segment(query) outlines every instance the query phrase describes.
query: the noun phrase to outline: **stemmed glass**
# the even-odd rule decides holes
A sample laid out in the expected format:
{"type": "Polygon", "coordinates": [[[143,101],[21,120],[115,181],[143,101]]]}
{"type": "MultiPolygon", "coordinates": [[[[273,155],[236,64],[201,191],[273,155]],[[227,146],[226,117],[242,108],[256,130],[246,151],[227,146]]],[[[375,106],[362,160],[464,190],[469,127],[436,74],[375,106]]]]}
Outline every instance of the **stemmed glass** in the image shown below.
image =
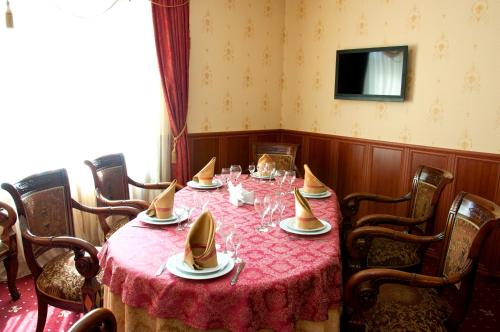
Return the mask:
{"type": "Polygon", "coordinates": [[[230,168],[230,175],[232,182],[233,180],[235,185],[242,172],[242,169],[240,165],[231,165],[230,168]]]}
{"type": "Polygon", "coordinates": [[[233,257],[235,263],[240,263],[242,260],[238,256],[238,251],[241,245],[242,241],[242,236],[241,231],[234,227],[232,235],[230,239],[231,246],[234,252],[233,257]]]}
{"type": "Polygon", "coordinates": [[[185,226],[186,227],[188,228],[192,226],[193,222],[192,218],[192,214],[198,206],[198,202],[199,200],[198,196],[199,192],[197,191],[193,191],[193,193],[190,199],[188,199],[187,205],[188,217],[187,222],[185,226]]]}
{"type": "Polygon", "coordinates": [[[274,174],[276,167],[276,163],[274,162],[270,162],[266,163],[267,167],[266,167],[269,174],[269,181],[271,180],[274,174]]]}
{"type": "Polygon", "coordinates": [[[230,175],[230,168],[222,168],[221,171],[220,178],[224,187],[227,187],[227,182],[230,175]]]}
{"type": "Polygon", "coordinates": [[[286,203],[286,192],[281,192],[280,190],[279,194],[278,203],[278,209],[280,213],[280,217],[279,222],[281,222],[284,210],[285,210],[286,206],[285,201],[286,203]]]}
{"type": "Polygon", "coordinates": [[[258,214],[260,216],[261,220],[259,227],[257,227],[257,231],[260,232],[268,232],[269,230],[268,226],[264,221],[265,218],[270,211],[269,199],[266,200],[266,196],[259,196],[261,197],[256,197],[254,201],[254,208],[255,210],[258,214]]]}
{"type": "Polygon", "coordinates": [[[224,254],[228,254],[227,248],[228,246],[228,240],[232,237],[234,225],[224,221],[224,220],[222,213],[216,223],[216,232],[222,237],[224,244],[224,254]]]}
{"type": "Polygon", "coordinates": [[[288,191],[291,192],[292,192],[292,186],[295,181],[296,177],[296,174],[294,170],[290,170],[285,172],[285,177],[284,182],[286,182],[289,184],[289,188],[288,191]]]}
{"type": "Polygon", "coordinates": [[[252,162],[251,162],[248,167],[248,168],[250,174],[250,178],[251,176],[253,180],[253,174],[255,173],[256,169],[256,167],[254,163],[252,162]]]}
{"type": "Polygon", "coordinates": [[[278,209],[279,203],[279,195],[275,193],[274,193],[269,196],[270,216],[270,221],[269,226],[272,227],[276,227],[276,223],[274,223],[273,218],[274,212],[278,209]]]}
{"type": "Polygon", "coordinates": [[[183,205],[183,206],[174,208],[174,214],[177,219],[178,223],[177,224],[176,231],[183,231],[188,225],[189,227],[191,214],[194,209],[194,206],[187,206],[183,205]],[[187,213],[187,220],[186,224],[183,225],[182,220],[185,213],[187,213]]]}
{"type": "Polygon", "coordinates": [[[276,170],[274,176],[275,183],[278,185],[280,191],[284,180],[285,172],[284,170],[276,170]]]}

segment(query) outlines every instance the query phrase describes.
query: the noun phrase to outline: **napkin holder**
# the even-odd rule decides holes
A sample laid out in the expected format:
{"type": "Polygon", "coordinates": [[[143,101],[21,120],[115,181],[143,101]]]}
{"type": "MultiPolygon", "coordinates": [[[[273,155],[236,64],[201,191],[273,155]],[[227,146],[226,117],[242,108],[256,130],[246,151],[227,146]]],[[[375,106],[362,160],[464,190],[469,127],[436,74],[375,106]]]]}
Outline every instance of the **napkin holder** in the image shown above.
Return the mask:
{"type": "Polygon", "coordinates": [[[246,203],[247,204],[253,204],[254,198],[254,192],[252,191],[247,191],[243,188],[241,183],[236,186],[235,187],[231,181],[229,181],[228,184],[229,197],[230,203],[236,206],[241,206],[246,203]]]}

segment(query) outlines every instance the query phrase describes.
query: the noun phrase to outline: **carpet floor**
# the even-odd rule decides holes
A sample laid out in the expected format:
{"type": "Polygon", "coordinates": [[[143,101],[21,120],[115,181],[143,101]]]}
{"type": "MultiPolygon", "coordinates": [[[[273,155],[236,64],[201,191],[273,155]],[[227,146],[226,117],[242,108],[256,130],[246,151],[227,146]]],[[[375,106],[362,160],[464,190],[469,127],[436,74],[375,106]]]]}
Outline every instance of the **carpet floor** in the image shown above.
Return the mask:
{"type": "MultiPolygon", "coordinates": [[[[12,301],[7,288],[6,283],[0,283],[0,331],[7,332],[35,331],[37,316],[37,301],[33,285],[33,280],[31,276],[27,276],[17,280],[17,286],[21,294],[21,298],[17,301],[12,301]]],[[[469,312],[460,329],[461,332],[476,331],[487,332],[500,331],[500,281],[487,279],[478,275],[474,294],[469,312]]],[[[49,306],[45,331],[49,332],[60,331],[67,331],[82,314],[79,314],[49,306]]]]}

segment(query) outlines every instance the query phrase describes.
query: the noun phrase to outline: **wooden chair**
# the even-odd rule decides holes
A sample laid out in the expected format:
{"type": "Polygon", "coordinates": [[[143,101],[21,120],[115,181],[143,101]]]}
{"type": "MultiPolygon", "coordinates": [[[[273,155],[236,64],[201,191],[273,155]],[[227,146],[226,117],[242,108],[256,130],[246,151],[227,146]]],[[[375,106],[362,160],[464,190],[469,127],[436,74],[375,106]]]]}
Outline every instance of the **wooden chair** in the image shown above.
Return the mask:
{"type": "Polygon", "coordinates": [[[3,260],[7,276],[7,284],[12,300],[18,300],[20,296],[15,284],[18,270],[17,243],[16,234],[14,230],[14,226],[17,219],[14,209],[7,204],[0,201],[0,226],[2,226],[3,230],[1,234],[0,251],[0,259],[3,260]]]}
{"type": "Polygon", "coordinates": [[[282,143],[270,142],[256,142],[252,144],[252,155],[255,163],[256,163],[263,154],[267,154],[271,156],[276,163],[276,169],[295,170],[299,178],[301,174],[298,169],[295,162],[298,148],[297,144],[282,143]]]}
{"type": "Polygon", "coordinates": [[[344,237],[344,250],[348,252],[349,258],[345,260],[345,275],[367,267],[389,267],[398,269],[419,271],[423,260],[423,255],[428,245],[441,239],[437,237],[430,236],[433,232],[435,210],[443,188],[454,179],[452,174],[446,171],[421,165],[417,170],[413,179],[412,191],[401,197],[395,198],[373,194],[357,193],[351,194],[345,197],[341,205],[343,217],[344,237]],[[364,200],[385,203],[385,204],[405,202],[410,201],[408,216],[404,217],[385,214],[376,214],[368,215],[352,223],[352,217],[358,211],[359,203],[364,200]],[[381,225],[401,226],[403,230],[395,230],[381,225]],[[412,235],[419,235],[418,240],[413,238],[412,235]]]}
{"type": "Polygon", "coordinates": [[[376,268],[363,270],[351,276],[345,285],[344,296],[346,303],[346,330],[353,331],[359,330],[382,331],[407,330],[416,331],[456,331],[466,315],[472,295],[477,266],[482,247],[491,233],[500,227],[500,207],[485,199],[462,191],[455,199],[450,209],[446,226],[443,234],[444,240],[437,276],[429,276],[397,270],[376,268]],[[449,301],[450,295],[453,300],[449,301]]]}
{"type": "Polygon", "coordinates": [[[38,304],[38,310],[37,331],[43,331],[49,304],[64,309],[79,312],[87,312],[100,305],[100,283],[97,278],[100,270],[97,256],[98,250],[90,243],[82,239],[75,237],[72,207],[86,212],[104,216],[119,214],[134,217],[140,211],[130,207],[118,207],[94,208],[83,206],[71,198],[69,184],[66,170],[60,169],[30,176],[14,184],[3,183],[2,188],[10,193],[14,200],[17,210],[21,232],[24,252],[27,263],[33,275],[38,304]],[[38,257],[53,248],[62,248],[67,249],[42,266],[37,261],[38,257]]]}
{"type": "Polygon", "coordinates": [[[112,311],[108,309],[104,308],[98,308],[89,312],[80,318],[67,332],[117,332],[117,324],[116,319],[112,311]]]}
{"type": "MultiPolygon", "coordinates": [[[[147,209],[150,204],[144,200],[136,199],[130,199],[129,185],[145,189],[166,189],[170,184],[170,182],[154,183],[140,183],[133,180],[128,176],[124,155],[119,153],[102,156],[91,161],[85,159],[84,163],[90,168],[93,176],[96,195],[97,205],[101,207],[108,206],[128,206],[139,209],[141,211],[147,209]]],[[[130,220],[123,218],[112,224],[108,224],[103,216],[99,218],[101,228],[106,238],[113,234],[113,233],[130,220]]],[[[183,189],[183,185],[177,184],[177,190],[183,189]]]]}

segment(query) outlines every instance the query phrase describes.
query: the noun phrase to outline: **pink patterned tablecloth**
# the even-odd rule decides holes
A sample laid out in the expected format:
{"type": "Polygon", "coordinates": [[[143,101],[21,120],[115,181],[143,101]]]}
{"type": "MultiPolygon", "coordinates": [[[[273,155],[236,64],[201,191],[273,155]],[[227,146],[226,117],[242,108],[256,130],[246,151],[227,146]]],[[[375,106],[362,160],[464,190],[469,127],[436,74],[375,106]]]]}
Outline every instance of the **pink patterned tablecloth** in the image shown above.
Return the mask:
{"type": "MultiPolygon", "coordinates": [[[[333,191],[331,197],[323,199],[308,199],[317,218],[329,221],[333,227],[329,233],[316,236],[317,240],[297,240],[295,235],[287,233],[278,227],[269,233],[257,233],[256,228],[259,223],[259,218],[252,205],[237,207],[230,204],[227,191],[213,190],[209,207],[224,211],[225,220],[235,222],[242,231],[244,240],[239,252],[247,264],[235,286],[230,286],[229,282],[235,271],[213,280],[196,281],[179,278],[166,271],[159,277],[154,276],[157,268],[171,256],[183,251],[187,231],[178,232],[175,225],[156,229],[132,227],[142,222],[136,219],[120,229],[106,242],[100,254],[100,263],[104,271],[103,281],[113,293],[118,294],[126,305],[145,309],[150,315],[162,318],[176,318],[190,326],[202,329],[223,328],[233,331],[255,331],[262,327],[280,331],[292,331],[297,320],[321,321],[328,318],[328,309],[340,306],[341,290],[341,261],[339,239],[339,225],[341,218],[337,197],[333,191]]],[[[244,188],[262,193],[276,189],[275,185],[247,180],[243,182],[244,188]]],[[[194,189],[187,187],[175,194],[176,205],[191,199],[194,189]]],[[[290,194],[283,217],[294,216],[294,197],[290,194]]],[[[303,180],[297,179],[295,186],[301,186],[303,180]]]]}

